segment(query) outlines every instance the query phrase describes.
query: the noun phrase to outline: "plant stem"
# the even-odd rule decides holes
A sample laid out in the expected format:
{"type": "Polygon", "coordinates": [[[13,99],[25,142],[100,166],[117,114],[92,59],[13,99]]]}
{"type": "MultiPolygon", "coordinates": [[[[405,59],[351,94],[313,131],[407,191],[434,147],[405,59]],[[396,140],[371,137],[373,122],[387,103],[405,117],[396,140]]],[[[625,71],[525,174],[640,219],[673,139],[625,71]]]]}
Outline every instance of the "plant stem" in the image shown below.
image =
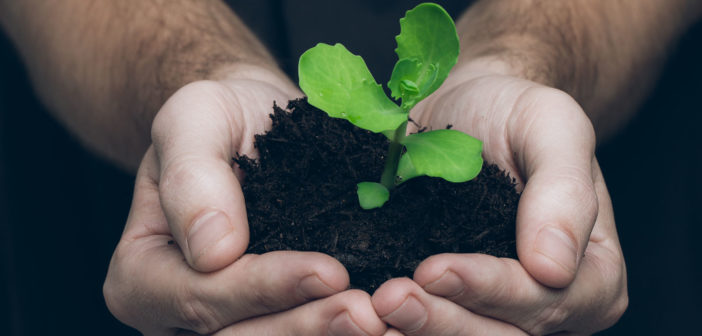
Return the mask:
{"type": "Polygon", "coordinates": [[[399,162],[401,156],[401,152],[403,147],[402,142],[406,135],[407,121],[404,121],[395,131],[394,136],[389,145],[387,158],[385,164],[384,170],[381,177],[381,184],[385,186],[390,191],[395,188],[395,179],[399,162]]]}

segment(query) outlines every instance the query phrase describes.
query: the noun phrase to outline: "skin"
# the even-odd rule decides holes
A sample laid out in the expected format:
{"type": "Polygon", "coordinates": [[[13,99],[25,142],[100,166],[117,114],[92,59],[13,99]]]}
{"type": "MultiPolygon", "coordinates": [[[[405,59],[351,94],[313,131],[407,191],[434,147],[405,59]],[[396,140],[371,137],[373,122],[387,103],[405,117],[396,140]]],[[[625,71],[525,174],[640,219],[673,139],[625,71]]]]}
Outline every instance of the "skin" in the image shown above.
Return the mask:
{"type": "Polygon", "coordinates": [[[417,120],[450,125],[484,140],[485,159],[507,169],[523,189],[517,215],[517,246],[520,262],[477,254],[448,254],[433,256],[422,263],[416,270],[413,282],[406,279],[391,280],[376,291],[373,298],[376,311],[387,322],[409,335],[496,335],[547,334],[566,330],[589,333],[606,328],[615,322],[627,306],[625,267],[617,236],[610,200],[594,153],[595,135],[588,118],[571,97],[560,91],[510,76],[481,71],[472,78],[442,92],[445,97],[427,102],[426,110],[417,113],[417,120]],[[414,297],[426,308],[420,317],[403,319],[407,321],[424,321],[422,325],[402,326],[403,314],[395,311],[407,297],[414,297]],[[431,111],[441,111],[440,115],[424,115],[431,111]],[[453,320],[465,322],[458,324],[447,322],[453,320]],[[569,319],[574,316],[580,317],[575,322],[569,319]]]}
{"type": "Polygon", "coordinates": [[[698,2],[680,0],[598,1],[482,1],[470,8],[458,23],[463,53],[445,85],[413,111],[413,119],[436,128],[450,124],[485,141],[485,158],[510,171],[524,191],[518,211],[517,246],[521,262],[480,255],[437,255],[418,266],[413,279],[391,279],[372,296],[347,289],[349,275],[334,258],[316,253],[274,252],[261,255],[242,255],[248,242],[248,228],[238,172],[230,160],[237,152],[253,156],[252,136],[266,129],[272,100],[282,103],[301,94],[242,23],[219,1],[100,1],[0,1],[0,23],[16,43],[42,100],[86,145],[130,170],[138,166],[134,197],[126,228],[112,259],[104,288],[106,303],[116,317],[147,335],[228,334],[270,334],[319,335],[352,330],[351,334],[385,335],[545,334],[549,333],[586,334],[608,327],[620,317],[627,305],[625,266],[616,233],[609,197],[594,153],[595,143],[625,121],[651,83],[666,48],[700,12],[698,2]]]}
{"type": "Polygon", "coordinates": [[[373,294],[374,307],[384,321],[408,335],[494,335],[549,334],[570,335],[590,334],[608,327],[617,321],[627,307],[626,272],[617,236],[611,202],[594,151],[597,139],[605,138],[629,118],[651,85],[667,48],[687,25],[700,16],[702,4],[683,1],[571,1],[567,2],[498,0],[480,2],[470,9],[457,24],[463,48],[457,65],[444,86],[414,110],[413,118],[421,124],[440,128],[447,124],[483,140],[485,159],[507,169],[523,189],[517,216],[517,248],[520,261],[473,254],[447,254],[430,257],[416,269],[413,279],[395,279],[386,283],[373,294]]]}

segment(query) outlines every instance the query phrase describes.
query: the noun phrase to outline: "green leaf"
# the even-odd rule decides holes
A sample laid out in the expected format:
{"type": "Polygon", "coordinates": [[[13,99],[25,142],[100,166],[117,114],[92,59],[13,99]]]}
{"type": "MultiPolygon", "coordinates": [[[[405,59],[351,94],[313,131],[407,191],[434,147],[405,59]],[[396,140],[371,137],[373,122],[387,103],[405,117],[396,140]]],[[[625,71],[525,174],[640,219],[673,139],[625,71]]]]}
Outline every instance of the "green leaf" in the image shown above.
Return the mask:
{"type": "Polygon", "coordinates": [[[398,46],[396,50],[399,59],[394,69],[388,86],[391,90],[393,98],[403,98],[403,105],[413,106],[433,92],[442,84],[451,69],[457,61],[460,47],[458,38],[453,20],[441,6],[431,3],[423,3],[406,13],[405,17],[400,19],[401,33],[396,38],[398,46]],[[413,82],[421,89],[417,95],[411,97],[403,94],[400,84],[402,80],[409,80],[413,82]],[[404,100],[410,99],[411,103],[404,100]]]}
{"type": "Polygon", "coordinates": [[[406,181],[415,177],[422,176],[416,170],[413,164],[409,153],[404,153],[401,157],[399,162],[397,171],[396,176],[396,184],[398,185],[406,181]]]}
{"type": "Polygon", "coordinates": [[[382,88],[374,79],[362,58],[349,52],[343,45],[337,44],[333,46],[321,43],[306,51],[299,59],[299,83],[301,88],[308,97],[308,103],[326,112],[329,116],[346,119],[358,127],[378,133],[383,131],[396,129],[401,123],[407,120],[407,114],[389,98],[385,94],[382,88]]]}
{"type": "Polygon", "coordinates": [[[405,92],[410,95],[415,95],[419,93],[419,89],[416,84],[416,83],[410,80],[405,79],[400,81],[400,87],[401,91],[405,92]]]}
{"type": "Polygon", "coordinates": [[[386,131],[382,131],[382,134],[386,136],[388,139],[392,141],[394,139],[395,135],[395,130],[384,130],[386,131]]]}
{"type": "Polygon", "coordinates": [[[465,133],[455,130],[444,129],[409,135],[402,141],[407,151],[400,160],[398,171],[398,175],[402,177],[404,181],[415,176],[407,177],[399,174],[404,174],[417,176],[424,175],[435,177],[439,177],[451,182],[464,182],[472,179],[477,176],[482,167],[483,161],[481,154],[482,150],[482,142],[465,133]],[[414,173],[408,169],[411,163],[414,173]],[[402,162],[409,160],[410,162],[402,162]]]}
{"type": "Polygon", "coordinates": [[[438,72],[436,67],[432,64],[429,64],[427,69],[423,70],[423,64],[414,59],[402,59],[396,63],[388,86],[392,92],[393,98],[397,99],[402,98],[402,107],[406,110],[410,109],[429,94],[433,84],[436,80],[438,72]]]}
{"type": "Polygon", "coordinates": [[[389,192],[387,188],[380,183],[370,182],[362,182],[357,184],[357,193],[360,205],[364,209],[368,210],[376,208],[382,207],[389,198],[389,192]]]}

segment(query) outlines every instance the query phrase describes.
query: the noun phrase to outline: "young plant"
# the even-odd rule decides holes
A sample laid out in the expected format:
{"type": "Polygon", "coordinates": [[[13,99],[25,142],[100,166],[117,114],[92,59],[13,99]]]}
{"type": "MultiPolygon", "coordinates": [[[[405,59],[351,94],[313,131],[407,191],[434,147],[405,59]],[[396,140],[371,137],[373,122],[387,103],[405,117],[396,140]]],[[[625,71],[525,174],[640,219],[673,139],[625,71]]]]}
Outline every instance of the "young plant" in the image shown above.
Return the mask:
{"type": "Polygon", "coordinates": [[[381,207],[389,198],[390,191],[403,182],[418,176],[439,177],[451,182],[465,182],[477,176],[482,166],[482,142],[460,131],[445,129],[406,135],[406,129],[410,110],[419,102],[440,87],[457,60],[459,49],[459,42],[453,21],[443,8],[434,3],[423,3],[406,13],[405,17],[400,19],[401,33],[396,37],[398,61],[393,70],[388,86],[393,98],[402,100],[399,106],[386,96],[382,88],[375,80],[361,57],[351,53],[341,44],[329,45],[321,43],[306,51],[299,59],[299,85],[307,96],[310,104],[324,111],[331,117],[346,119],[358,127],[387,136],[390,142],[384,170],[379,182],[362,182],[358,184],[358,196],[361,207],[367,209],[381,207]]]}

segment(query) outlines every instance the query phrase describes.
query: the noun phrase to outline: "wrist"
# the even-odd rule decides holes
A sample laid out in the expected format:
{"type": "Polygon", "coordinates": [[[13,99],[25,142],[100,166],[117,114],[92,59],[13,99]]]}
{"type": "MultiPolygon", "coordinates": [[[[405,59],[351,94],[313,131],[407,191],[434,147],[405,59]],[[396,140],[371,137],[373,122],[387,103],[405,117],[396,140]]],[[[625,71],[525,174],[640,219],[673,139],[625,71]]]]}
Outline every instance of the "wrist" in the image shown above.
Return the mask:
{"type": "Polygon", "coordinates": [[[538,52],[525,48],[521,48],[516,44],[512,49],[495,47],[492,52],[466,52],[466,56],[460,57],[454,69],[458,77],[477,76],[490,74],[508,76],[523,79],[551,87],[567,91],[576,84],[575,80],[582,80],[581,76],[576,76],[577,65],[566,60],[558,60],[548,51],[548,46],[544,45],[538,52]]]}

